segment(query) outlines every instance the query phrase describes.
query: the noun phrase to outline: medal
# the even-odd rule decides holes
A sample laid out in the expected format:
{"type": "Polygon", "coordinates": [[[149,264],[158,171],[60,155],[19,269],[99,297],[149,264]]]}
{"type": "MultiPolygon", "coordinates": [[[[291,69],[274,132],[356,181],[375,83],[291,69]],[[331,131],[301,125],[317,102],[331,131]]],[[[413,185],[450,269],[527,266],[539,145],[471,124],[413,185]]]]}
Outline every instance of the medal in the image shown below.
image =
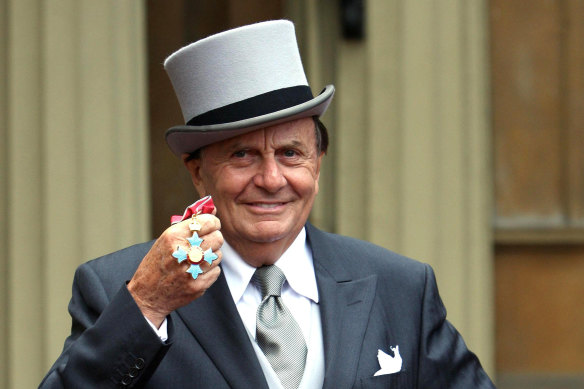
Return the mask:
{"type": "Polygon", "coordinates": [[[204,253],[200,246],[194,246],[189,249],[187,256],[188,261],[192,264],[198,265],[204,258],[204,253]]]}
{"type": "Polygon", "coordinates": [[[171,223],[174,224],[187,219],[190,217],[190,221],[188,225],[189,230],[193,232],[192,236],[187,239],[189,246],[186,250],[179,246],[171,255],[177,259],[178,263],[181,263],[187,259],[189,266],[186,272],[191,274],[192,278],[196,280],[199,274],[204,273],[199,265],[204,261],[210,265],[219,257],[210,249],[204,250],[200,247],[204,239],[199,237],[197,232],[202,228],[201,224],[197,219],[198,215],[206,213],[211,214],[214,209],[214,205],[210,196],[206,196],[193,204],[186,209],[182,216],[176,215],[171,217],[171,223]]]}
{"type": "Polygon", "coordinates": [[[198,236],[197,232],[194,230],[192,237],[187,238],[190,247],[186,250],[179,246],[177,248],[172,254],[173,257],[177,259],[178,263],[181,263],[186,260],[189,264],[189,268],[185,272],[192,274],[193,279],[197,279],[198,275],[203,273],[203,271],[199,265],[204,261],[211,265],[213,261],[217,259],[218,257],[211,249],[203,250],[200,246],[204,240],[198,236]]]}
{"type": "Polygon", "coordinates": [[[201,226],[200,222],[195,218],[199,215],[197,214],[193,214],[191,218],[191,220],[189,224],[189,228],[190,230],[195,232],[200,231],[201,227],[201,226]]]}

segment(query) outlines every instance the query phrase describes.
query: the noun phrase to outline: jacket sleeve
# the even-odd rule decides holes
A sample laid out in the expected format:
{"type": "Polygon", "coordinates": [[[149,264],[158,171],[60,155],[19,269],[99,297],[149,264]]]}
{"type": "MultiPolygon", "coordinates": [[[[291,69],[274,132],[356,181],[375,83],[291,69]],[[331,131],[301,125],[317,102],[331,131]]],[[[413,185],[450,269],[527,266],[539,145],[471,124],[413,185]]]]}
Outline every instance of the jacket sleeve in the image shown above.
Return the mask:
{"type": "Polygon", "coordinates": [[[62,353],[40,384],[39,388],[95,388],[134,387],[145,381],[154,371],[169,348],[172,340],[171,331],[172,325],[169,321],[169,340],[163,343],[148,324],[123,282],[116,293],[109,297],[102,281],[92,267],[86,264],[77,269],[73,285],[73,294],[69,306],[69,312],[72,318],[72,332],[66,340],[62,353]]]}
{"type": "Polygon", "coordinates": [[[462,337],[446,318],[446,310],[439,295],[435,277],[430,265],[426,265],[426,280],[423,300],[420,348],[419,357],[419,367],[418,388],[450,388],[454,389],[483,388],[496,388],[483,369],[478,359],[467,347],[462,337]]]}

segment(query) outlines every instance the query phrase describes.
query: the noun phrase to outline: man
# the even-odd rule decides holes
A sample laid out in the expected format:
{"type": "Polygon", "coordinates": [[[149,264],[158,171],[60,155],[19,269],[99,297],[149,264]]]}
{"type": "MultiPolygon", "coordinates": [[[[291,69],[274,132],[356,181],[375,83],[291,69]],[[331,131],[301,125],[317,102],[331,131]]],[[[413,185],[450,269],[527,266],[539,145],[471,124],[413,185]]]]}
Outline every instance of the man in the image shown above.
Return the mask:
{"type": "Polygon", "coordinates": [[[82,265],[77,271],[69,310],[74,323],[62,353],[40,387],[246,388],[488,388],[494,387],[455,329],[447,322],[431,268],[365,242],[322,232],[306,222],[318,189],[320,168],[329,137],[318,119],[330,104],[335,88],[328,86],[316,97],[312,97],[300,60],[293,25],[287,21],[270,21],[232,30],[203,39],[172,54],[165,63],[187,124],[169,129],[166,139],[172,151],[182,158],[200,196],[212,196],[213,212],[197,213],[170,226],[156,241],[134,246],[82,265]]]}

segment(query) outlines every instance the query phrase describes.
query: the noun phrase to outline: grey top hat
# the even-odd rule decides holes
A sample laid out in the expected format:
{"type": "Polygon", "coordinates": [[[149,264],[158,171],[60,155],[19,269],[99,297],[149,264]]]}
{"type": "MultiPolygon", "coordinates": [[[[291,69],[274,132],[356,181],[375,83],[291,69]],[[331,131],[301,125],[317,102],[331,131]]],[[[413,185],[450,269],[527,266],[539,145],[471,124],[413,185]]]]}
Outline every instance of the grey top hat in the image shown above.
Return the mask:
{"type": "Polygon", "coordinates": [[[299,118],[323,115],[334,95],[334,86],[328,84],[318,96],[313,97],[302,66],[293,24],[285,19],[258,23],[230,30],[205,38],[180,49],[168,57],[164,64],[177,96],[186,125],[171,127],[166,133],[166,140],[171,150],[177,155],[194,151],[206,145],[264,127],[299,118]]]}

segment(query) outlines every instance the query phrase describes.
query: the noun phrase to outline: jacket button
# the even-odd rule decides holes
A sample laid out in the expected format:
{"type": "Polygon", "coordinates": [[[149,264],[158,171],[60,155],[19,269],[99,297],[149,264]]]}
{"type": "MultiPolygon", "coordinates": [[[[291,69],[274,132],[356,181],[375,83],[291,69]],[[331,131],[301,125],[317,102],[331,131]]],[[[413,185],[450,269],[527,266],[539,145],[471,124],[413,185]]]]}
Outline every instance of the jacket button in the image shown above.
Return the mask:
{"type": "Polygon", "coordinates": [[[127,375],[123,377],[121,381],[121,385],[125,386],[129,386],[130,385],[132,381],[132,377],[131,377],[127,375]]]}
{"type": "Polygon", "coordinates": [[[127,375],[131,378],[135,378],[137,376],[139,369],[132,367],[129,371],[127,375]]]}
{"type": "Polygon", "coordinates": [[[140,370],[145,367],[145,362],[143,358],[138,358],[135,360],[135,364],[134,367],[139,370],[140,370]]]}

